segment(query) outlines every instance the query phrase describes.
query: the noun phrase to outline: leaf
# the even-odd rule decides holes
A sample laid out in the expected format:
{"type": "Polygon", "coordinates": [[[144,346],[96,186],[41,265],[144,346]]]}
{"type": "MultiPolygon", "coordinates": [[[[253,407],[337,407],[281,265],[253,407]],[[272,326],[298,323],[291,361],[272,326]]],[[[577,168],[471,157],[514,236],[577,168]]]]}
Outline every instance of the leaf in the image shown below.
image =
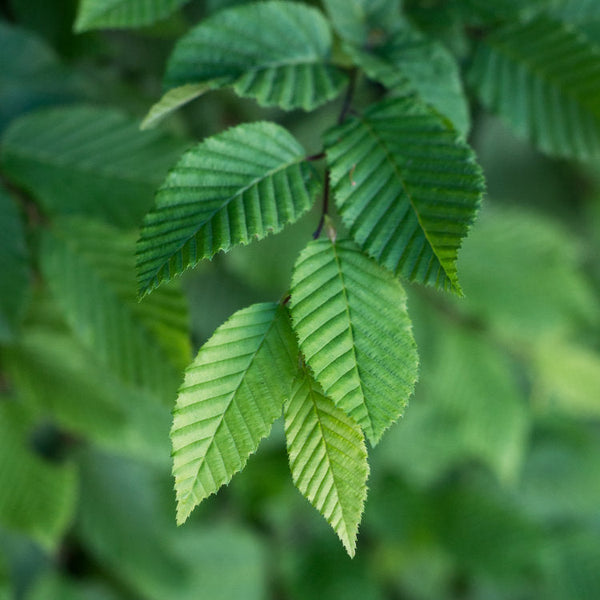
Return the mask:
{"type": "Polygon", "coordinates": [[[31,277],[29,265],[29,258],[26,244],[25,233],[21,217],[10,195],[0,186],[0,229],[2,233],[0,237],[0,269],[2,273],[0,280],[0,343],[4,343],[13,339],[19,322],[23,313],[29,294],[30,281],[31,277]]]}
{"type": "Polygon", "coordinates": [[[175,391],[180,380],[180,371],[189,360],[190,351],[189,347],[186,304],[178,289],[166,288],[142,303],[136,301],[133,264],[133,239],[103,224],[77,219],[65,219],[59,222],[43,237],[41,267],[53,295],[77,337],[122,381],[168,400],[175,391]]]}
{"type": "Polygon", "coordinates": [[[355,117],[329,131],[324,139],[336,203],[352,236],[362,249],[384,266],[408,279],[461,293],[456,271],[456,259],[461,242],[475,216],[484,187],[483,176],[472,151],[440,117],[414,98],[408,96],[385,101],[368,108],[363,117],[355,117]]]}
{"type": "Polygon", "coordinates": [[[285,309],[273,303],[262,303],[239,311],[223,324],[200,350],[195,360],[187,369],[174,412],[172,433],[175,485],[177,500],[177,522],[182,525],[196,505],[230,481],[232,476],[243,468],[248,458],[258,447],[260,440],[268,434],[272,424],[281,413],[283,403],[288,396],[297,366],[296,344],[285,309]]]}
{"type": "Polygon", "coordinates": [[[166,174],[168,168],[186,147],[186,142],[159,132],[140,132],[137,123],[120,113],[110,109],[87,106],[67,106],[30,113],[14,122],[2,137],[1,166],[6,175],[38,199],[46,211],[53,215],[83,215],[101,218],[117,226],[129,227],[137,226],[145,212],[150,208],[154,191],[166,174]]]}
{"type": "Polygon", "coordinates": [[[75,506],[77,481],[75,471],[71,465],[59,465],[50,463],[35,455],[30,446],[29,436],[32,432],[32,424],[25,410],[16,401],[0,397],[0,471],[3,483],[0,487],[0,524],[8,529],[25,532],[48,549],[54,547],[70,523],[75,506]]]}
{"type": "Polygon", "coordinates": [[[210,258],[221,250],[227,251],[236,244],[247,244],[254,239],[261,239],[273,232],[278,232],[287,224],[295,221],[310,208],[319,188],[312,167],[305,162],[305,151],[290,133],[275,123],[260,122],[241,125],[207,139],[184,154],[157,193],[154,208],[145,218],[137,248],[138,281],[141,295],[147,293],[205,258],[210,258]]]}
{"type": "Polygon", "coordinates": [[[518,134],[529,139],[538,149],[553,155],[585,159],[600,156],[600,50],[571,28],[561,23],[541,17],[524,24],[511,25],[494,32],[479,44],[470,73],[470,78],[483,104],[503,117],[518,134]]]}
{"type": "Polygon", "coordinates": [[[319,240],[310,243],[300,255],[292,277],[291,312],[294,329],[298,337],[300,348],[317,381],[323,388],[325,394],[360,425],[373,445],[377,443],[385,430],[402,414],[417,378],[418,357],[406,308],[406,295],[401,285],[392,275],[362,254],[352,242],[344,241],[333,243],[327,240],[319,240]]]}
{"type": "Polygon", "coordinates": [[[137,27],[149,25],[168,16],[189,0],[81,0],[74,28],[77,33],[92,29],[107,28],[118,28],[137,27]]]}
{"type": "Polygon", "coordinates": [[[318,10],[300,3],[269,1],[234,7],[220,12],[202,22],[179,41],[168,62],[165,83],[167,89],[189,84],[208,84],[219,80],[222,85],[232,85],[238,95],[255,98],[262,106],[278,106],[287,110],[299,108],[309,111],[337,96],[346,82],[345,73],[331,64],[332,40],[328,22],[318,10]]]}
{"type": "Polygon", "coordinates": [[[348,50],[353,59],[365,72],[369,77],[381,83],[389,89],[401,95],[416,92],[420,98],[449,119],[457,131],[465,138],[470,128],[469,108],[463,88],[458,64],[450,52],[441,44],[412,29],[405,27],[382,45],[375,46],[369,51],[350,48],[348,50]]]}
{"type": "Polygon", "coordinates": [[[369,472],[366,448],[363,435],[359,426],[318,389],[317,385],[305,370],[303,375],[296,380],[293,391],[285,406],[285,427],[290,467],[295,484],[301,492],[324,517],[337,534],[351,557],[355,554],[357,533],[367,493],[366,483],[369,472]]]}

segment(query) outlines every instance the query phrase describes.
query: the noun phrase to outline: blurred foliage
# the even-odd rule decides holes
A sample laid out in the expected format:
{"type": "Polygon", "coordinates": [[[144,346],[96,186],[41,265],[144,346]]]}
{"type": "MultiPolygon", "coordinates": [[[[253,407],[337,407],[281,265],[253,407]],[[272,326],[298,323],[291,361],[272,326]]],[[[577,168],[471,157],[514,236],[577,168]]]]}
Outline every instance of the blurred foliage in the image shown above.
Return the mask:
{"type": "MultiPolygon", "coordinates": [[[[163,403],[136,382],[135,372],[115,374],[87,341],[126,322],[98,314],[95,333],[65,320],[56,290],[44,283],[48,260],[42,234],[59,216],[86,215],[121,228],[127,241],[151,201],[153,190],[188,142],[241,122],[271,117],[291,129],[309,150],[319,151],[318,134],[338,116],[339,101],[311,113],[282,113],[220,91],[197,100],[166,121],[162,133],[138,132],[136,125],[159,95],[166,58],[176,39],[200,19],[235,0],[191,0],[174,15],[139,30],[73,33],[77,7],[75,0],[11,0],[0,4],[0,150],[1,156],[0,219],[0,600],[152,600],[199,598],[218,600],[520,599],[595,600],[600,597],[600,173],[598,161],[581,164],[543,157],[473,101],[473,143],[488,179],[488,199],[460,254],[459,269],[466,298],[458,300],[415,285],[409,288],[409,306],[421,359],[420,381],[405,416],[372,452],[370,489],[356,557],[351,562],[321,519],[291,484],[282,423],[227,488],[204,502],[184,527],[177,529],[169,459],[170,406],[177,386],[170,381],[171,398],[163,403]],[[61,155],[62,126],[82,137],[81,152],[61,155]],[[100,126],[89,134],[68,119],[76,119],[79,110],[95,116],[100,126]],[[126,152],[116,152],[122,135],[131,142],[126,152]]],[[[287,291],[292,261],[315,227],[318,215],[309,214],[283,234],[220,256],[183,277],[194,349],[233,311],[252,302],[277,300],[287,291]]],[[[405,0],[408,18],[460,56],[490,18],[486,1],[405,0]]],[[[591,1],[587,18],[566,0],[553,3],[575,26],[582,22],[591,44],[599,41],[597,4],[591,1]]],[[[109,259],[105,267],[120,299],[124,284],[109,259]]],[[[362,80],[356,99],[377,97],[378,87],[362,80]]],[[[534,13],[543,2],[517,3],[505,0],[505,16],[524,3],[534,13]]],[[[101,285],[89,293],[109,292],[101,285]]]]}

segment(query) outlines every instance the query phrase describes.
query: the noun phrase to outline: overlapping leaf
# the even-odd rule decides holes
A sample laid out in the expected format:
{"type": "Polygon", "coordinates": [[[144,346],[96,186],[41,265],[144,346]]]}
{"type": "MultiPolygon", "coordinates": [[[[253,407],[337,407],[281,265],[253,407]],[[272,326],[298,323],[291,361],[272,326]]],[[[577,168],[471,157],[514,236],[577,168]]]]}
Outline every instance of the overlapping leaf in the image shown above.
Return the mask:
{"type": "Polygon", "coordinates": [[[319,240],[311,243],[301,254],[295,268],[292,280],[291,309],[292,318],[302,351],[308,364],[327,395],[362,427],[372,444],[377,443],[386,428],[400,416],[413,389],[417,376],[418,357],[406,308],[406,296],[401,284],[387,271],[367,257],[350,241],[331,242],[327,240],[319,240]]]}
{"type": "Polygon", "coordinates": [[[350,556],[354,555],[358,528],[367,492],[366,482],[369,472],[366,448],[363,435],[359,426],[318,389],[319,387],[305,370],[295,382],[293,391],[285,407],[285,428],[290,466],[294,482],[300,491],[325,518],[340,538],[350,556]]]}
{"type": "Polygon", "coordinates": [[[248,458],[257,448],[261,439],[267,435],[273,422],[281,413],[284,401],[289,395],[298,364],[298,353],[286,310],[274,303],[254,304],[237,312],[223,324],[200,350],[195,360],[187,369],[174,412],[174,422],[171,434],[173,447],[175,486],[178,504],[177,519],[180,524],[185,521],[194,507],[229,481],[233,475],[244,467],[248,458]]]}
{"type": "Polygon", "coordinates": [[[171,172],[157,194],[154,210],[146,216],[138,245],[138,281],[141,294],[146,293],[205,258],[210,258],[221,250],[227,250],[237,244],[247,244],[253,239],[260,239],[272,232],[277,232],[309,209],[319,188],[312,167],[304,162],[305,152],[292,135],[280,126],[272,123],[261,122],[241,125],[206,140],[186,153],[171,172]]]}
{"type": "Polygon", "coordinates": [[[153,194],[171,166],[187,145],[185,141],[157,132],[140,132],[137,123],[118,112],[109,109],[89,106],[67,106],[30,113],[14,122],[6,132],[2,140],[1,164],[6,175],[30,192],[49,213],[60,215],[82,214],[101,218],[119,226],[137,226],[143,215],[151,207],[153,194]]]}
{"type": "Polygon", "coordinates": [[[79,32],[97,28],[113,28],[136,27],[148,25],[165,17],[190,0],[81,0],[75,26],[75,30],[79,32]]]}
{"type": "Polygon", "coordinates": [[[585,159],[600,155],[600,50],[565,24],[540,17],[524,24],[510,25],[491,34],[480,43],[469,75],[483,103],[506,119],[517,133],[531,140],[540,150],[554,155],[579,157],[585,159]]]}
{"type": "Polygon", "coordinates": [[[346,81],[344,73],[331,64],[331,33],[327,21],[318,10],[299,3],[271,1],[254,3],[225,10],[205,20],[179,41],[169,61],[165,78],[166,88],[174,88],[186,84],[213,83],[218,81],[220,85],[232,85],[239,95],[255,98],[261,105],[276,105],[286,109],[300,108],[311,110],[337,96],[346,81]]]}
{"type": "Polygon", "coordinates": [[[368,109],[363,116],[351,118],[344,124],[329,131],[324,139],[336,203],[352,236],[363,249],[385,267],[409,279],[461,293],[455,268],[459,248],[477,211],[484,185],[481,171],[470,148],[442,118],[411,96],[387,100],[368,109]]]}
{"type": "Polygon", "coordinates": [[[78,219],[64,219],[45,235],[42,246],[42,269],[57,303],[62,309],[68,322],[81,341],[96,353],[106,365],[125,382],[156,394],[168,400],[175,391],[180,380],[180,371],[189,361],[189,344],[187,330],[187,313],[183,297],[178,289],[167,288],[141,303],[136,301],[133,260],[133,240],[102,224],[78,219]]]}

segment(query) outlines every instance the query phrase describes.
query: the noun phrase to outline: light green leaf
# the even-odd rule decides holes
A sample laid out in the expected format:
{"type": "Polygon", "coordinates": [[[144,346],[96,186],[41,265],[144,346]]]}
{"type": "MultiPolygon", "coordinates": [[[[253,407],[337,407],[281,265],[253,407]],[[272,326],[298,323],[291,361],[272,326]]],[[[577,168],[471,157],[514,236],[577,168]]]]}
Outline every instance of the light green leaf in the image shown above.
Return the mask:
{"type": "Polygon", "coordinates": [[[13,123],[3,136],[0,160],[4,173],[39,200],[45,210],[54,215],[82,214],[101,218],[117,226],[137,226],[145,212],[150,208],[154,192],[171,166],[187,145],[185,141],[171,137],[157,131],[140,132],[137,123],[120,113],[110,109],[87,106],[70,106],[43,110],[26,115],[13,123]]]}
{"type": "Polygon", "coordinates": [[[0,524],[8,529],[25,532],[48,549],[54,547],[70,523],[75,506],[76,492],[76,473],[72,465],[57,465],[46,462],[32,451],[30,437],[33,427],[28,415],[17,402],[4,397],[0,399],[0,470],[2,485],[0,485],[0,524]]]}
{"type": "Polygon", "coordinates": [[[353,59],[365,72],[371,78],[381,83],[389,89],[403,95],[416,92],[420,98],[449,119],[457,131],[465,138],[470,128],[469,109],[457,62],[452,55],[444,46],[420,33],[415,29],[404,28],[382,45],[375,46],[369,51],[350,48],[348,50],[353,59]]]}
{"type": "Polygon", "coordinates": [[[361,426],[372,444],[376,444],[385,430],[402,414],[417,378],[418,357],[406,308],[406,295],[400,283],[386,270],[361,253],[354,243],[347,241],[332,243],[328,240],[319,240],[310,243],[299,257],[292,279],[291,310],[293,325],[299,340],[301,350],[317,381],[329,397],[361,426]]]}
{"type": "Polygon", "coordinates": [[[324,139],[336,203],[352,236],[363,249],[385,267],[409,279],[460,293],[456,269],[456,261],[459,248],[475,216],[484,187],[482,174],[471,149],[442,118],[411,96],[388,100],[370,107],[362,117],[355,117],[329,131],[324,139]]]}
{"type": "Polygon", "coordinates": [[[319,187],[314,171],[305,161],[305,151],[292,135],[280,126],[272,123],[259,122],[239,126],[207,139],[183,155],[157,193],[154,209],[146,216],[137,248],[138,281],[141,295],[147,293],[200,261],[237,244],[247,244],[254,239],[261,239],[273,232],[278,232],[287,224],[296,220],[311,207],[319,187]]]}
{"type": "Polygon", "coordinates": [[[254,3],[225,10],[205,20],[180,40],[170,58],[164,82],[168,89],[188,84],[211,83],[218,79],[222,85],[233,85],[237,95],[255,98],[261,105],[269,106],[276,105],[286,110],[301,108],[308,111],[336,97],[346,82],[346,78],[342,71],[331,64],[332,40],[328,22],[318,10],[300,3],[271,1],[254,3]]]}
{"type": "Polygon", "coordinates": [[[168,400],[174,393],[180,380],[180,372],[188,362],[190,353],[186,304],[179,290],[167,287],[141,303],[136,300],[133,258],[134,240],[103,224],[77,219],[65,219],[59,222],[43,237],[41,267],[53,295],[77,337],[100,358],[102,362],[125,382],[168,400]]]}
{"type": "Polygon", "coordinates": [[[31,277],[23,223],[13,199],[0,186],[0,270],[2,274],[0,281],[0,343],[6,342],[14,338],[15,330],[25,307],[31,277]]]}
{"type": "Polygon", "coordinates": [[[196,505],[230,481],[232,476],[243,468],[250,454],[256,451],[261,439],[269,433],[272,424],[281,413],[283,403],[289,395],[294,375],[298,367],[296,344],[285,308],[273,303],[262,303],[239,311],[223,324],[200,350],[195,360],[187,369],[174,412],[172,433],[175,485],[177,500],[177,522],[182,524],[196,505]]]}
{"type": "Polygon", "coordinates": [[[350,556],[354,556],[358,529],[367,493],[366,483],[369,472],[366,448],[363,435],[359,426],[319,390],[319,386],[312,379],[306,369],[295,382],[293,391],[285,406],[285,427],[290,467],[295,485],[316,509],[321,513],[336,532],[350,556]]]}
{"type": "Polygon", "coordinates": [[[538,18],[524,24],[511,25],[494,32],[479,44],[470,73],[470,78],[484,104],[501,115],[519,135],[527,138],[541,150],[554,155],[587,159],[600,156],[600,50],[568,26],[545,18],[538,18]]]}
{"type": "Polygon", "coordinates": [[[78,32],[101,28],[118,28],[137,27],[149,25],[168,16],[189,0],[81,0],[77,17],[74,28],[78,32]]]}

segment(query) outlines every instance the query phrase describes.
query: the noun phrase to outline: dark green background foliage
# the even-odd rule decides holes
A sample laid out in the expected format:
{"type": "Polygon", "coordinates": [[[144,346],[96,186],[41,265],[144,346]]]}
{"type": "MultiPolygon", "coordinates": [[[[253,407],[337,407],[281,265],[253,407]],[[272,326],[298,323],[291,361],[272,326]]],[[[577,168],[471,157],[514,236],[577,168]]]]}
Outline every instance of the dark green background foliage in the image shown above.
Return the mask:
{"type": "Polygon", "coordinates": [[[0,10],[0,600],[337,599],[594,600],[600,597],[600,5],[597,0],[347,0],[256,2],[230,0],[4,0],[0,10]],[[235,408],[213,432],[207,416],[230,392],[235,408]],[[321,218],[323,195],[330,199],[320,240],[311,240],[321,218]],[[174,450],[177,495],[173,492],[171,442],[174,450]],[[333,485],[334,501],[314,481],[333,485]],[[488,192],[478,213],[484,173],[488,192]],[[243,386],[229,383],[243,371],[243,386]],[[419,381],[413,390],[419,349],[419,381]]]}

